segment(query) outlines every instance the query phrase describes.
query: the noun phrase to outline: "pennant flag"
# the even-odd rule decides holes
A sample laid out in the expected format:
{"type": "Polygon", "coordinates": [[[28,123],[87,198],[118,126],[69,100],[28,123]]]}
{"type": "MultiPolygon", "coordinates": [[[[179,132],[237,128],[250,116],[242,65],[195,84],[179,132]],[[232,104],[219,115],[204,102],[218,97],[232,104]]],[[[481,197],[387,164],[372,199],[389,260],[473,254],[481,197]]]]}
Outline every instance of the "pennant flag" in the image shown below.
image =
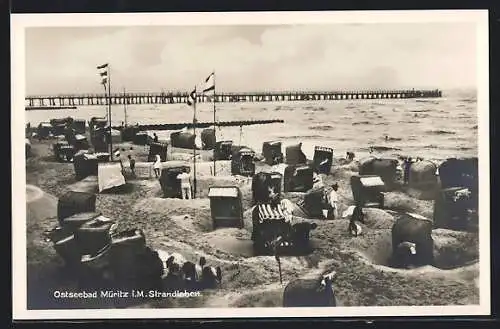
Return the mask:
{"type": "Polygon", "coordinates": [[[195,104],[196,100],[196,87],[190,94],[188,97],[187,102],[188,105],[193,106],[195,104]]]}
{"type": "Polygon", "coordinates": [[[99,75],[105,78],[102,78],[101,83],[102,84],[103,84],[105,88],[108,81],[108,74],[107,70],[108,66],[108,63],[105,63],[105,64],[97,66],[97,68],[99,71],[99,75]]]}
{"type": "Polygon", "coordinates": [[[207,95],[206,94],[211,92],[214,93],[215,91],[215,75],[213,71],[205,80],[205,85],[203,90],[203,94],[207,95]]]}

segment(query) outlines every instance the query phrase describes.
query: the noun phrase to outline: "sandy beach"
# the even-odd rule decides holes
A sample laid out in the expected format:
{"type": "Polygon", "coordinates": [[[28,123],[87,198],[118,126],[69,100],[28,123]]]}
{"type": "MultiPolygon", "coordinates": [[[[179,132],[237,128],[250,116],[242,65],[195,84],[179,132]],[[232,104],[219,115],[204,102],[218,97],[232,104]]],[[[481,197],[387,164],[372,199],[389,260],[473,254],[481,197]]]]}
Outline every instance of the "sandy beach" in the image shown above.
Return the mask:
{"type": "MultiPolygon", "coordinates": [[[[315,250],[309,256],[283,257],[281,261],[283,284],[279,282],[278,266],[273,256],[252,256],[251,227],[251,178],[220,174],[215,177],[201,172],[197,178],[199,194],[197,200],[163,199],[159,181],[151,176],[127,180],[127,186],[122,193],[97,193],[97,211],[118,222],[120,229],[141,228],[146,234],[146,243],[154,249],[182,253],[189,261],[197,262],[200,256],[205,256],[212,265],[221,266],[223,273],[222,288],[204,291],[201,297],[160,299],[123,305],[113,301],[93,300],[73,300],[55,301],[47,297],[55,290],[77,289],[75,280],[62,271],[62,261],[56,254],[50,242],[45,242],[43,233],[57,224],[57,198],[79,186],[95,190],[98,180],[86,179],[87,183],[77,182],[74,174],[73,163],[57,163],[52,154],[52,140],[40,141],[32,140],[32,156],[26,162],[27,185],[40,188],[26,188],[30,196],[27,203],[28,309],[51,308],[180,307],[281,307],[284,285],[294,278],[313,276],[327,270],[335,270],[338,274],[333,286],[340,306],[449,305],[470,305],[479,303],[479,290],[477,283],[479,272],[478,234],[440,229],[434,230],[436,267],[428,266],[412,270],[394,269],[383,263],[390,250],[390,230],[398,214],[402,212],[416,213],[432,219],[433,201],[413,198],[401,188],[385,194],[385,210],[366,208],[362,236],[350,237],[347,232],[348,219],[309,220],[318,224],[318,228],[310,233],[315,250]],[[213,230],[207,189],[214,185],[237,185],[242,192],[245,225],[244,229],[224,228],[213,230]]],[[[356,164],[340,165],[340,159],[336,158],[330,174],[321,176],[326,185],[339,182],[340,213],[354,203],[348,178],[357,172],[356,164]]],[[[147,160],[147,147],[123,143],[116,146],[126,149],[132,148],[138,163],[147,160]]],[[[304,193],[284,193],[284,197],[294,201],[301,199],[304,193]]],[[[256,172],[270,170],[265,163],[257,162],[256,172]]],[[[224,161],[216,165],[224,172],[224,161]]]]}

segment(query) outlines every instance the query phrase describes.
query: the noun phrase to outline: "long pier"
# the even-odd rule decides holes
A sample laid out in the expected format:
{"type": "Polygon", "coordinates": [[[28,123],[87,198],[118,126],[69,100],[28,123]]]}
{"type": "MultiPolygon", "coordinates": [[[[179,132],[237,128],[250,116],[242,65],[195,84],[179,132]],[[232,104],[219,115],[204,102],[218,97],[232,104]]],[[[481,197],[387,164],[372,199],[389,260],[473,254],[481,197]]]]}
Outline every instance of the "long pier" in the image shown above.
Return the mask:
{"type": "MultiPolygon", "coordinates": [[[[423,98],[437,98],[442,97],[442,91],[437,89],[433,90],[363,90],[306,92],[302,91],[262,92],[219,93],[211,97],[203,95],[198,95],[197,101],[200,103],[212,102],[214,96],[217,103],[236,102],[261,102],[284,101],[308,101],[321,100],[325,101],[346,100],[373,99],[400,99],[423,98]]],[[[189,92],[170,92],[166,93],[112,93],[110,97],[105,94],[82,94],[60,95],[34,95],[25,97],[25,106],[26,110],[32,110],[49,107],[58,108],[72,106],[82,106],[107,105],[110,100],[112,104],[175,104],[186,103],[189,95],[189,92]]]]}

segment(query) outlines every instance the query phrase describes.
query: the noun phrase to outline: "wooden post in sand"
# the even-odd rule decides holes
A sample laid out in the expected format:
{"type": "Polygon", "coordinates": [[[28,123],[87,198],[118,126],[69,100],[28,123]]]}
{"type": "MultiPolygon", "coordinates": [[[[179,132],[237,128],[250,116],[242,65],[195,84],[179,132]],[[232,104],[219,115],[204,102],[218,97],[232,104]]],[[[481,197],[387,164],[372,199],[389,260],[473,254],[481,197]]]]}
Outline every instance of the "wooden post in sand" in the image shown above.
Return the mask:
{"type": "Polygon", "coordinates": [[[282,239],[281,235],[271,242],[271,246],[276,260],[278,264],[279,275],[280,279],[280,284],[282,284],[282,276],[281,263],[278,250],[278,247],[282,239]]]}
{"type": "Polygon", "coordinates": [[[108,66],[108,101],[109,121],[109,129],[110,153],[111,161],[113,161],[113,153],[112,134],[112,118],[111,101],[110,82],[110,70],[108,66]]]}

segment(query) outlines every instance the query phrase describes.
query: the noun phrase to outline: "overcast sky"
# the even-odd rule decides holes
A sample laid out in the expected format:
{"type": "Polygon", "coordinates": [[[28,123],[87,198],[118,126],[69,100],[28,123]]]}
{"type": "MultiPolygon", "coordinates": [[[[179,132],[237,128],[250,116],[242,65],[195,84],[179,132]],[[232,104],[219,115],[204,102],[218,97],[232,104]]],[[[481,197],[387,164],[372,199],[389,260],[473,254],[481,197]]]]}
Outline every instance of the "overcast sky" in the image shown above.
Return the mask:
{"type": "Polygon", "coordinates": [[[323,90],[345,88],[385,88],[422,87],[447,89],[475,87],[476,83],[476,29],[473,23],[402,23],[378,24],[361,24],[246,26],[128,27],[30,28],[26,29],[26,94],[44,94],[102,92],[96,65],[110,62],[112,91],[121,91],[124,87],[131,91],[188,90],[201,82],[211,71],[216,70],[216,90],[232,91],[310,89],[323,90]]]}

